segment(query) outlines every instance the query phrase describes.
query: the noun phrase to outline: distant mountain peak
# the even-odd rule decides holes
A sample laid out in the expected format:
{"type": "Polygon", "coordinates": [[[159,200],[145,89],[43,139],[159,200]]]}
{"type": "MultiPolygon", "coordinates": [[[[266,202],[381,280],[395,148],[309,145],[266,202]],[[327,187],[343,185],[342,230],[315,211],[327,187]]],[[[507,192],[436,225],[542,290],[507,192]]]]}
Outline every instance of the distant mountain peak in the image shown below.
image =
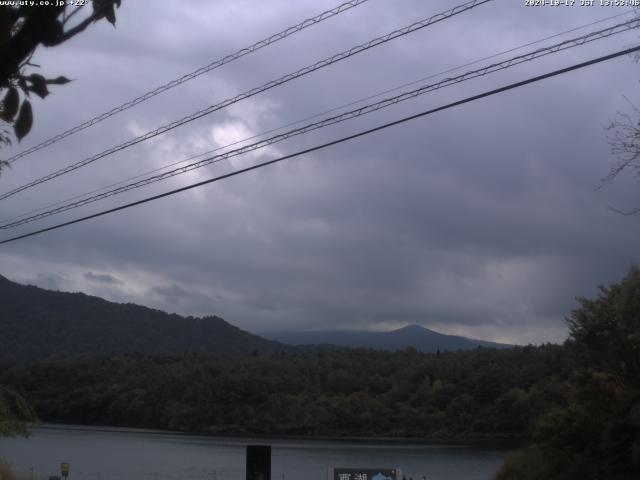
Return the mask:
{"type": "Polygon", "coordinates": [[[491,348],[508,348],[512,346],[488,341],[473,339],[460,336],[443,334],[416,324],[412,324],[395,330],[385,332],[377,331],[342,330],[309,331],[305,332],[298,331],[268,332],[262,334],[263,337],[293,345],[333,345],[341,347],[364,348],[383,350],[403,350],[409,347],[413,347],[420,351],[426,352],[451,351],[473,349],[480,346],[491,348]]]}
{"type": "Polygon", "coordinates": [[[423,332],[425,331],[432,332],[434,331],[420,325],[415,324],[411,324],[406,326],[405,326],[392,331],[395,332],[423,332]]]}

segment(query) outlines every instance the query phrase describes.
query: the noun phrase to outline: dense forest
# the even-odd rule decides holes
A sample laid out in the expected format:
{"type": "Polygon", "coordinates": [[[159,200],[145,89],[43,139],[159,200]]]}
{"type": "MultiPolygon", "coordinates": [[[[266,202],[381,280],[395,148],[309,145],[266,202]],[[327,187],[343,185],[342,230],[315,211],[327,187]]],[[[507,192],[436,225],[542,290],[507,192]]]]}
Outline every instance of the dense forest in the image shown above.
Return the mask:
{"type": "Polygon", "coordinates": [[[640,269],[633,267],[623,281],[601,289],[597,299],[580,299],[580,307],[567,318],[571,335],[564,345],[529,346],[506,349],[483,348],[458,352],[422,353],[413,348],[392,352],[357,349],[326,349],[246,355],[191,353],[172,356],[144,354],[59,358],[26,362],[13,359],[0,362],[0,383],[4,390],[0,405],[9,405],[7,399],[28,400],[42,421],[68,423],[156,428],[218,434],[236,434],[411,437],[418,438],[529,438],[529,447],[510,456],[497,476],[496,480],[637,479],[640,473],[640,269]]]}
{"type": "Polygon", "coordinates": [[[581,306],[569,317],[570,337],[565,347],[570,356],[571,374],[566,395],[566,405],[549,409],[536,422],[531,435],[531,448],[517,453],[507,460],[496,480],[580,480],[584,479],[629,480],[640,478],[640,269],[634,267],[622,281],[607,287],[601,287],[597,299],[580,299],[581,306]]]}
{"type": "Polygon", "coordinates": [[[304,355],[238,356],[219,357],[200,354],[164,357],[137,354],[107,358],[77,359],[0,365],[0,382],[20,390],[32,403],[42,420],[52,422],[158,428],[213,433],[245,433],[346,436],[459,437],[486,436],[523,437],[528,434],[536,417],[549,408],[563,406],[569,372],[565,350],[558,345],[499,350],[481,348],[471,351],[437,354],[422,354],[413,349],[402,352],[384,352],[368,350],[333,350],[304,355]]]}
{"type": "Polygon", "coordinates": [[[265,339],[242,330],[215,316],[199,318],[181,316],[133,304],[120,304],[80,293],[70,293],[46,290],[33,286],[20,285],[0,275],[0,359],[30,360],[58,355],[66,356],[89,353],[97,355],[112,355],[130,352],[138,352],[154,354],[178,354],[189,351],[220,353],[269,353],[296,350],[293,347],[265,339]]]}
{"type": "Polygon", "coordinates": [[[496,343],[443,334],[415,325],[388,332],[330,331],[308,332],[304,335],[284,332],[267,334],[261,337],[240,329],[216,316],[198,317],[185,317],[134,304],[120,304],[80,293],[59,292],[15,283],[0,275],[0,360],[31,360],[48,358],[54,355],[81,356],[89,353],[95,355],[115,355],[134,352],[161,355],[199,352],[203,353],[266,354],[284,351],[288,353],[316,350],[311,345],[326,344],[388,350],[402,350],[412,345],[418,350],[427,352],[464,350],[479,346],[505,348],[511,346],[496,343]]]}

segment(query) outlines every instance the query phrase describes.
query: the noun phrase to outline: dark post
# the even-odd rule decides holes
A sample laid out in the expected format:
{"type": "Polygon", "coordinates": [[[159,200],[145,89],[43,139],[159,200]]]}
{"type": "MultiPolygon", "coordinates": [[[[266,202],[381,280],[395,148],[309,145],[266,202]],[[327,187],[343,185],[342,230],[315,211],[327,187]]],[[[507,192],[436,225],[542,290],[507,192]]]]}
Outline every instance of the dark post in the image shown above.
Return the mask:
{"type": "Polygon", "coordinates": [[[247,445],[246,450],[246,480],[271,480],[271,445],[247,445]]]}

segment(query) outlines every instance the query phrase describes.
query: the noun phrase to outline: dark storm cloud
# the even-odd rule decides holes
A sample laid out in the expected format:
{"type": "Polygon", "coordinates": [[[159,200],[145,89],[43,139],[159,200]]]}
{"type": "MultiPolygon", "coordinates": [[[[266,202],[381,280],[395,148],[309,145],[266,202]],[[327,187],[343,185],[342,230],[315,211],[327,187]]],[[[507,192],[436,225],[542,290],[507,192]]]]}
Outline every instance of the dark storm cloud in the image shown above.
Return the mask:
{"type": "MultiPolygon", "coordinates": [[[[628,59],[619,60],[443,112],[295,160],[72,227],[4,246],[0,256],[8,277],[17,280],[40,279],[38,285],[85,292],[186,314],[215,314],[249,330],[356,327],[381,329],[416,323],[449,332],[516,342],[561,341],[567,333],[562,318],[575,306],[574,296],[594,295],[596,285],[617,280],[638,257],[638,218],[616,215],[607,207],[639,202],[637,183],[622,181],[600,191],[594,190],[611,163],[604,128],[625,105],[622,94],[637,98],[637,65],[628,59]]],[[[620,11],[604,8],[527,9],[518,2],[498,1],[238,104],[3,203],[3,218],[65,198],[339,105],[620,11]]],[[[43,69],[78,79],[36,105],[36,126],[24,145],[50,135],[300,20],[336,5],[332,2],[237,2],[228,4],[123,2],[116,29],[100,24],[66,47],[41,52],[43,69]]],[[[0,178],[3,190],[19,184],[372,37],[456,5],[451,1],[374,1],[176,89],[19,163],[0,178]]],[[[588,46],[484,79],[445,89],[374,115],[275,146],[262,153],[220,164],[126,196],[130,201],[303,148],[514,81],[609,52],[635,41],[636,33],[588,46]]],[[[119,197],[81,211],[85,214],[124,202],[119,197]]]]}

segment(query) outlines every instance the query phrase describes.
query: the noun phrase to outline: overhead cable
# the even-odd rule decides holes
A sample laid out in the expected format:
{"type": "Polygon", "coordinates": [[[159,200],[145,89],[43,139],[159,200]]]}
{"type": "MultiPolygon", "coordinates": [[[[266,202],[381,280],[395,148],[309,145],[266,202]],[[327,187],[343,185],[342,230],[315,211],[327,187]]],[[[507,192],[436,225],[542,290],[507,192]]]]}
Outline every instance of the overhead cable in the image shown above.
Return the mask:
{"type": "Polygon", "coordinates": [[[349,102],[314,114],[262,132],[187,157],[180,160],[135,175],[83,193],[36,208],[0,221],[1,225],[71,202],[112,188],[176,166],[246,142],[302,123],[361,103],[420,83],[461,69],[476,64],[555,38],[598,24],[623,16],[634,14],[633,10],[620,13],[605,17],[589,23],[585,24],[511,48],[435,73],[420,78],[349,102]]]}
{"type": "Polygon", "coordinates": [[[555,38],[598,24],[623,16],[634,14],[633,10],[620,13],[605,17],[589,23],[585,24],[511,48],[435,73],[420,78],[349,102],[282,125],[261,132],[187,157],[177,161],[161,166],[86,192],[46,205],[0,221],[0,223],[6,223],[82,198],[143,177],[211,154],[248,141],[253,140],[284,129],[361,103],[420,83],[461,69],[488,60],[555,38]]]}
{"type": "Polygon", "coordinates": [[[0,195],[0,200],[10,197],[20,192],[78,169],[119,151],[167,132],[177,127],[205,116],[245,99],[253,96],[350,57],[421,29],[447,19],[493,0],[473,0],[466,3],[381,36],[303,68],[295,72],[283,76],[277,79],[211,106],[139,136],[135,138],[44,176],[0,195]]]}
{"type": "Polygon", "coordinates": [[[545,47],[496,63],[430,84],[422,86],[416,89],[318,121],[262,140],[155,175],[94,195],[50,209],[40,213],[0,225],[0,229],[8,229],[29,223],[110,197],[198,169],[211,164],[220,162],[315,130],[368,114],[436,90],[493,73],[555,53],[579,46],[640,27],[640,19],[634,19],[619,24],[545,47]]]}
{"type": "Polygon", "coordinates": [[[178,78],[162,85],[133,99],[96,116],[76,126],[54,136],[9,158],[7,162],[12,163],[28,155],[51,145],[67,137],[99,123],[115,115],[184,83],[222,66],[288,37],[307,28],[366,2],[370,0],[350,0],[332,9],[328,10],[257,42],[234,53],[225,56],[178,78]]]}
{"type": "Polygon", "coordinates": [[[640,51],[640,46],[635,46],[587,61],[514,83],[460,100],[432,109],[350,135],[287,155],[257,164],[206,180],[116,207],[58,224],[0,241],[0,245],[26,238],[82,222],[153,201],[208,184],[229,178],[309,153],[342,143],[422,117],[504,92],[602,62],[640,51]]]}

